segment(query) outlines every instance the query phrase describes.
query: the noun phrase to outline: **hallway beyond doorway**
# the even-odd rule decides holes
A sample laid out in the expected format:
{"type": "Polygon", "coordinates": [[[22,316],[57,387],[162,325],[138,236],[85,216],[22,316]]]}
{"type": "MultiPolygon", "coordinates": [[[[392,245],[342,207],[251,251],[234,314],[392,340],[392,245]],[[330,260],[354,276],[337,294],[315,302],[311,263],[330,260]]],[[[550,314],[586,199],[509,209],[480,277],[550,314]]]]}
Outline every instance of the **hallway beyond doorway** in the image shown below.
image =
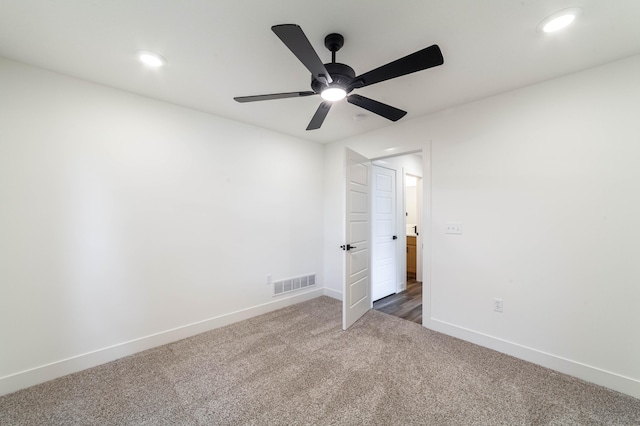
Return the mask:
{"type": "Polygon", "coordinates": [[[410,278],[407,282],[407,289],[399,293],[391,295],[376,301],[373,304],[373,309],[420,324],[422,324],[422,283],[410,278]]]}

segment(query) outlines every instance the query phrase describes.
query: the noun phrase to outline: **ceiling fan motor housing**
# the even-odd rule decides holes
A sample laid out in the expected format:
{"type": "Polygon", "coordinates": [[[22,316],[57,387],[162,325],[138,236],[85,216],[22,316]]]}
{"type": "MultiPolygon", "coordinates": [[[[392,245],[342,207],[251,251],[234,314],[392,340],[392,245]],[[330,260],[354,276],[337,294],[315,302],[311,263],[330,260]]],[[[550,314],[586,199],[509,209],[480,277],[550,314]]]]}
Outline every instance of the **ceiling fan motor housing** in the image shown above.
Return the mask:
{"type": "Polygon", "coordinates": [[[329,86],[327,86],[322,82],[316,79],[312,75],[311,88],[316,93],[320,93],[327,87],[338,87],[343,89],[348,93],[354,89],[350,86],[352,81],[356,75],[354,70],[347,65],[339,63],[328,63],[324,65],[331,77],[333,81],[329,86]]]}

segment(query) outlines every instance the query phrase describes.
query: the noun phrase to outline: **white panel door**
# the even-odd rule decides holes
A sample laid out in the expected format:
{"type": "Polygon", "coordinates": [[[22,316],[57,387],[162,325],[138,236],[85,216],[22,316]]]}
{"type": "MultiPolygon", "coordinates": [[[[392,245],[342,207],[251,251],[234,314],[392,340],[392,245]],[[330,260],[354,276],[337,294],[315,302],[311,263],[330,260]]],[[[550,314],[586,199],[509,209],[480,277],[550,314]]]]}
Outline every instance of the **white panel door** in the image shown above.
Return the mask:
{"type": "Polygon", "coordinates": [[[345,277],[343,289],[343,329],[346,330],[371,308],[370,279],[370,248],[370,164],[369,160],[353,151],[346,149],[346,212],[345,277]]]}
{"type": "Polygon", "coordinates": [[[372,302],[396,292],[396,251],[397,235],[395,240],[394,238],[397,228],[396,223],[396,171],[378,166],[372,165],[372,226],[371,249],[372,254],[371,275],[372,302]]]}

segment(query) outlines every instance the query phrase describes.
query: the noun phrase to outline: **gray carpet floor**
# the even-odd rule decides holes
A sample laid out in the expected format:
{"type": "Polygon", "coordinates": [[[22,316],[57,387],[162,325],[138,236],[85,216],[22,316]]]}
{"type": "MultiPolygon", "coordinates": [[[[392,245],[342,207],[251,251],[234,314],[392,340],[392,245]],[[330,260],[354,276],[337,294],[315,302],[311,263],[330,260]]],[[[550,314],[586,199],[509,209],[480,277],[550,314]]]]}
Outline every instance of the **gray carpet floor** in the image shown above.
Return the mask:
{"type": "Polygon", "coordinates": [[[347,332],[341,331],[341,303],[326,297],[316,299],[144,352],[23,390],[0,398],[0,425],[159,425],[224,425],[228,424],[285,425],[589,425],[640,425],[640,400],[453,338],[426,329],[417,324],[371,310],[347,332]]]}

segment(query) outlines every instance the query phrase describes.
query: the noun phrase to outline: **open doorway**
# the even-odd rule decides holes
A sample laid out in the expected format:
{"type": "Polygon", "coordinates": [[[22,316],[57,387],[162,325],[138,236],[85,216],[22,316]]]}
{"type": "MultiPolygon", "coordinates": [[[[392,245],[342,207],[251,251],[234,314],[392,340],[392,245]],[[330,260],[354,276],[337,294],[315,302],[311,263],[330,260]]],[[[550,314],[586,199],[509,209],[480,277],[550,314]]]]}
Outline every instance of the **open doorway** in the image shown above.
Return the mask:
{"type": "MultiPolygon", "coordinates": [[[[422,324],[422,236],[422,181],[423,173],[421,152],[373,161],[373,178],[372,183],[376,185],[376,166],[379,174],[390,174],[393,170],[396,179],[394,199],[395,218],[392,227],[394,235],[393,247],[396,258],[393,266],[389,260],[389,252],[385,251],[386,257],[372,255],[372,283],[373,309],[421,324],[422,324]],[[395,288],[389,290],[388,278],[391,274],[396,280],[395,288]],[[382,292],[374,290],[381,282],[387,290],[382,292]],[[393,271],[388,271],[391,266],[393,271]]],[[[382,203],[387,194],[375,194],[375,189],[372,199],[372,240],[379,238],[385,239],[385,229],[380,228],[391,216],[376,216],[376,209],[390,205],[386,200],[382,203]]]]}

